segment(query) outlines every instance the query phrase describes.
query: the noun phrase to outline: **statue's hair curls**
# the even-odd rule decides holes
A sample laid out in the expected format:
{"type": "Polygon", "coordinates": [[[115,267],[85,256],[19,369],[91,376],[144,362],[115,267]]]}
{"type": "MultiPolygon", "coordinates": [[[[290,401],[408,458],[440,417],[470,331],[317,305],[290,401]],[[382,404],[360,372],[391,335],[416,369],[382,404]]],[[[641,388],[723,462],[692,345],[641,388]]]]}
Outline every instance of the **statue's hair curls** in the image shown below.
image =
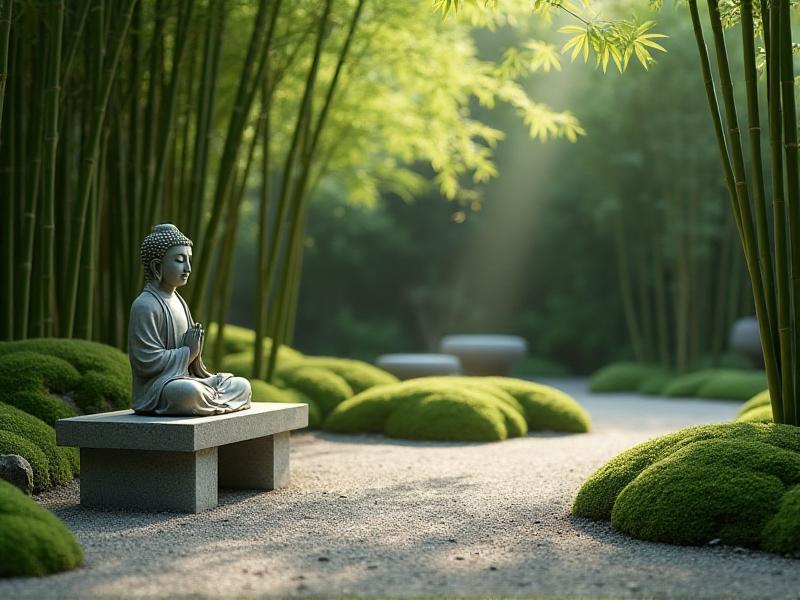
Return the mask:
{"type": "Polygon", "coordinates": [[[162,259],[169,248],[176,246],[193,246],[192,241],[188,238],[173,224],[159,224],[154,226],[151,233],[145,237],[140,247],[140,257],[144,268],[145,278],[149,281],[155,279],[155,274],[150,271],[150,263],[155,259],[162,259]]]}

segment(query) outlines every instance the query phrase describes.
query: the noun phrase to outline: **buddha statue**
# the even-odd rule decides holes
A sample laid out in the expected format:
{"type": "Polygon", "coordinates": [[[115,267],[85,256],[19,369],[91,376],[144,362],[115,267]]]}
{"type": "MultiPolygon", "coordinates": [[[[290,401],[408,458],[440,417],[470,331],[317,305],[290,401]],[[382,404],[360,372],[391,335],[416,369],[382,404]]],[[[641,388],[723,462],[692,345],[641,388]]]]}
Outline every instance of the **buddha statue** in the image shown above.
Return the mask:
{"type": "Polygon", "coordinates": [[[251,388],[249,380],[226,373],[211,374],[206,368],[201,357],[205,336],[202,325],[194,322],[186,303],[176,290],[187,283],[191,271],[192,257],[192,242],[172,224],[156,225],[141,244],[140,253],[146,280],[144,289],[131,306],[128,335],[128,351],[132,372],[133,409],[140,414],[208,416],[222,414],[250,408],[251,388]]]}

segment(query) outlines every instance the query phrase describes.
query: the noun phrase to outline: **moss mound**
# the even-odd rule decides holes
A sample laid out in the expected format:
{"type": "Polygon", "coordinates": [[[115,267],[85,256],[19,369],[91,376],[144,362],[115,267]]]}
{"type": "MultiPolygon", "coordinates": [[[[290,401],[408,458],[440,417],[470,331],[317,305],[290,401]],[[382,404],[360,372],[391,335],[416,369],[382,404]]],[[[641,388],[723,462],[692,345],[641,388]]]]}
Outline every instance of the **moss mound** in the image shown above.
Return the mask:
{"type": "Polygon", "coordinates": [[[374,386],[397,383],[398,379],[393,375],[368,363],[359,360],[319,356],[307,357],[302,361],[302,365],[329,370],[346,381],[354,393],[359,393],[374,386]]]}
{"type": "Polygon", "coordinates": [[[657,366],[626,362],[611,364],[601,368],[592,375],[589,386],[591,392],[602,393],[637,391],[644,381],[664,374],[666,370],[657,366]]]}
{"type": "Polygon", "coordinates": [[[338,405],[325,422],[325,430],[340,433],[379,433],[407,439],[453,441],[496,441],[527,434],[527,425],[518,403],[496,386],[476,380],[477,385],[471,386],[460,378],[431,377],[371,388],[338,405]]]}
{"type": "Polygon", "coordinates": [[[261,380],[250,380],[252,391],[252,401],[257,402],[303,403],[309,404],[309,429],[320,429],[322,420],[321,413],[317,405],[306,396],[300,392],[293,390],[282,389],[261,380]]]}
{"type": "Polygon", "coordinates": [[[126,408],[130,406],[131,380],[129,363],[126,355],[115,348],[98,343],[82,340],[49,338],[0,343],[0,401],[16,406],[52,425],[59,418],[71,416],[81,412],[92,413],[126,408]]]}
{"type": "Polygon", "coordinates": [[[604,465],[584,483],[573,504],[573,514],[597,520],[609,520],[615,529],[637,538],[667,543],[697,545],[717,538],[726,543],[783,553],[800,551],[800,536],[792,533],[800,530],[800,428],[783,425],[752,423],[731,423],[690,428],[643,443],[621,454],[604,465]]]}
{"type": "Polygon", "coordinates": [[[765,372],[753,371],[719,370],[697,390],[696,396],[701,398],[735,400],[744,402],[763,390],[768,385],[765,372]]]}
{"type": "Polygon", "coordinates": [[[569,395],[552,387],[540,384],[512,378],[500,377],[489,377],[484,380],[497,386],[510,394],[520,403],[530,431],[538,431],[547,430],[551,431],[580,433],[590,431],[590,417],[587,411],[582,407],[569,395]]]}
{"type": "MultiPolygon", "coordinates": [[[[252,371],[252,363],[255,340],[255,331],[250,329],[226,323],[224,330],[223,348],[226,359],[229,355],[248,354],[250,363],[242,373],[233,373],[242,376],[249,376],[252,371]]],[[[301,360],[304,356],[298,351],[286,345],[281,345],[278,354],[278,363],[301,360]]],[[[217,324],[212,322],[207,328],[207,334],[205,346],[209,355],[216,342],[217,330],[217,324]]],[[[269,355],[272,345],[272,341],[269,337],[263,340],[265,359],[269,355]]],[[[223,368],[231,372],[223,362],[223,368]]]]}
{"type": "Polygon", "coordinates": [[[83,552],[75,537],[58,518],[41,507],[10,484],[0,480],[0,555],[3,559],[0,563],[0,577],[39,576],[75,568],[83,562],[83,552]]]}
{"type": "Polygon", "coordinates": [[[353,391],[345,379],[328,370],[304,365],[304,361],[287,367],[279,368],[275,375],[275,384],[279,387],[300,392],[316,405],[324,418],[340,403],[353,396],[353,391]]]}
{"type": "MultiPolygon", "coordinates": [[[[34,488],[37,493],[46,489],[53,485],[60,485],[72,479],[78,472],[78,458],[77,451],[73,448],[63,448],[56,445],[55,433],[54,429],[40,420],[12,406],[0,403],[0,432],[8,432],[23,439],[36,447],[46,459],[43,464],[40,456],[32,454],[24,446],[19,446],[20,451],[10,452],[23,456],[30,462],[34,472],[34,488]]],[[[19,445],[18,439],[15,443],[19,445]]]]}
{"type": "Polygon", "coordinates": [[[589,414],[568,395],[548,386],[506,377],[425,377],[369,389],[340,404],[330,415],[325,423],[325,430],[341,433],[382,433],[392,437],[429,440],[496,441],[524,435],[530,430],[545,430],[569,432],[586,432],[590,426],[589,414]]]}

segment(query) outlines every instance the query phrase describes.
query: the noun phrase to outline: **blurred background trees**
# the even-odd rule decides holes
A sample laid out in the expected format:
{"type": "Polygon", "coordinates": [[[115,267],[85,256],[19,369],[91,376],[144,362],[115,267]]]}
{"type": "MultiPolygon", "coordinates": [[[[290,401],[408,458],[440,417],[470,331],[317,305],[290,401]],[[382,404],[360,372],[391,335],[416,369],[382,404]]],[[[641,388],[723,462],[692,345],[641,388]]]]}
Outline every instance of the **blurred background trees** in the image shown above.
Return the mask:
{"type": "MultiPolygon", "coordinates": [[[[195,271],[187,291],[197,319],[244,325],[310,352],[367,358],[389,351],[433,349],[445,333],[493,331],[521,334],[531,346],[536,374],[586,372],[614,359],[631,358],[682,369],[720,357],[731,320],[751,311],[742,259],[724,197],[687,14],[683,8],[663,7],[657,29],[669,35],[668,49],[646,73],[636,65],[623,77],[569,62],[560,49],[571,36],[556,33],[569,19],[549,23],[524,0],[504,1],[502,11],[466,4],[460,16],[442,19],[429,3],[374,0],[237,1],[233,0],[91,0],[31,2],[0,0],[0,51],[0,81],[7,71],[0,128],[0,191],[4,214],[0,275],[9,294],[0,295],[0,333],[4,339],[49,335],[86,337],[124,346],[129,303],[142,287],[137,245],[155,222],[173,221],[197,243],[195,271]]],[[[270,362],[256,356],[257,371],[270,362]]]]}

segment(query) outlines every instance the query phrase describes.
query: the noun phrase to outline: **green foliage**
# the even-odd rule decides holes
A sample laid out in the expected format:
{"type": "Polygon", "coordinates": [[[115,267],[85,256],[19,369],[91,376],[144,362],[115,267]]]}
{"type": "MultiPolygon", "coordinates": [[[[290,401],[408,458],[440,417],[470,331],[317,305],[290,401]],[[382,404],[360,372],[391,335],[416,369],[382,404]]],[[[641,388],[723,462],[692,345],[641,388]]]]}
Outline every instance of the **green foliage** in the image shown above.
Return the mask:
{"type": "Polygon", "coordinates": [[[322,418],[320,410],[316,403],[299,391],[291,389],[282,389],[261,380],[250,379],[252,391],[252,402],[303,403],[309,405],[309,429],[319,429],[321,426],[322,418]]]}
{"type": "Polygon", "coordinates": [[[34,470],[34,479],[43,487],[37,487],[36,492],[43,491],[51,485],[61,485],[72,479],[77,472],[75,468],[76,462],[75,456],[76,452],[73,448],[57,447],[54,429],[40,420],[12,406],[0,402],[0,430],[12,433],[28,441],[37,447],[43,454],[46,459],[46,464],[42,464],[38,456],[33,456],[33,461],[29,460],[34,470]],[[37,473],[36,468],[47,468],[47,478],[42,472],[37,473]],[[34,468],[34,463],[39,466],[34,468]]]}
{"type": "Polygon", "coordinates": [[[573,514],[597,520],[610,520],[614,528],[640,539],[680,544],[702,544],[716,538],[726,543],[780,552],[800,550],[800,537],[791,535],[800,525],[797,507],[797,486],[800,481],[800,428],[773,424],[735,423],[690,428],[643,443],[617,456],[598,470],[584,483],[573,504],[573,514]]]}
{"type": "Polygon", "coordinates": [[[326,369],[309,366],[301,364],[278,368],[275,377],[275,382],[279,387],[296,390],[309,398],[319,409],[323,417],[327,416],[338,404],[353,396],[353,391],[345,379],[326,369]]]}
{"type": "Polygon", "coordinates": [[[582,407],[569,395],[553,387],[513,378],[501,377],[489,377],[484,379],[511,394],[521,405],[530,431],[551,431],[580,433],[589,431],[591,421],[588,412],[582,407]]]}
{"type": "MultiPolygon", "coordinates": [[[[583,24],[560,27],[559,32],[567,34],[573,34],[561,49],[562,53],[571,52],[571,60],[575,60],[579,55],[583,57],[584,62],[588,62],[590,54],[595,58],[596,66],[606,70],[611,59],[620,73],[627,69],[631,57],[635,56],[644,69],[648,69],[655,61],[651,55],[652,49],[666,53],[665,48],[653,40],[668,37],[651,31],[655,23],[651,21],[640,22],[637,18],[621,19],[608,19],[598,13],[598,2],[584,1],[576,4],[569,0],[534,0],[532,6],[535,11],[546,18],[552,18],[553,14],[561,10],[583,24]]],[[[461,0],[433,0],[434,7],[446,15],[467,8],[477,10],[476,4],[479,0],[468,2],[461,0]]],[[[541,65],[557,62],[557,58],[547,60],[539,59],[541,65]]],[[[484,2],[493,6],[495,2],[484,2]]]]}
{"type": "Polygon", "coordinates": [[[0,401],[17,406],[53,425],[58,418],[73,416],[78,412],[93,413],[126,408],[130,406],[131,380],[129,361],[125,354],[116,349],[106,345],[84,340],[52,338],[44,338],[10,342],[0,342],[0,401]]]}
{"type": "Polygon", "coordinates": [[[328,370],[343,378],[355,394],[378,385],[384,385],[398,382],[397,378],[393,375],[368,363],[356,360],[331,357],[316,356],[307,357],[302,361],[302,365],[328,370]]]}
{"type": "Polygon", "coordinates": [[[592,375],[589,386],[591,391],[595,393],[608,393],[615,392],[636,391],[645,381],[655,377],[661,377],[664,373],[664,369],[654,366],[635,363],[622,362],[620,363],[613,363],[602,368],[592,375]]]}
{"type": "Polygon", "coordinates": [[[0,577],[11,577],[40,576],[75,568],[83,562],[83,551],[74,536],[59,519],[8,483],[0,480],[0,555],[3,559],[0,563],[0,577]]]}
{"type": "Polygon", "coordinates": [[[325,430],[340,433],[383,433],[392,437],[412,439],[478,441],[496,441],[524,435],[530,430],[547,430],[573,432],[587,431],[589,427],[589,416],[572,398],[553,388],[520,380],[500,377],[483,378],[463,377],[425,377],[390,385],[376,387],[361,393],[339,405],[325,421],[325,430]]]}

